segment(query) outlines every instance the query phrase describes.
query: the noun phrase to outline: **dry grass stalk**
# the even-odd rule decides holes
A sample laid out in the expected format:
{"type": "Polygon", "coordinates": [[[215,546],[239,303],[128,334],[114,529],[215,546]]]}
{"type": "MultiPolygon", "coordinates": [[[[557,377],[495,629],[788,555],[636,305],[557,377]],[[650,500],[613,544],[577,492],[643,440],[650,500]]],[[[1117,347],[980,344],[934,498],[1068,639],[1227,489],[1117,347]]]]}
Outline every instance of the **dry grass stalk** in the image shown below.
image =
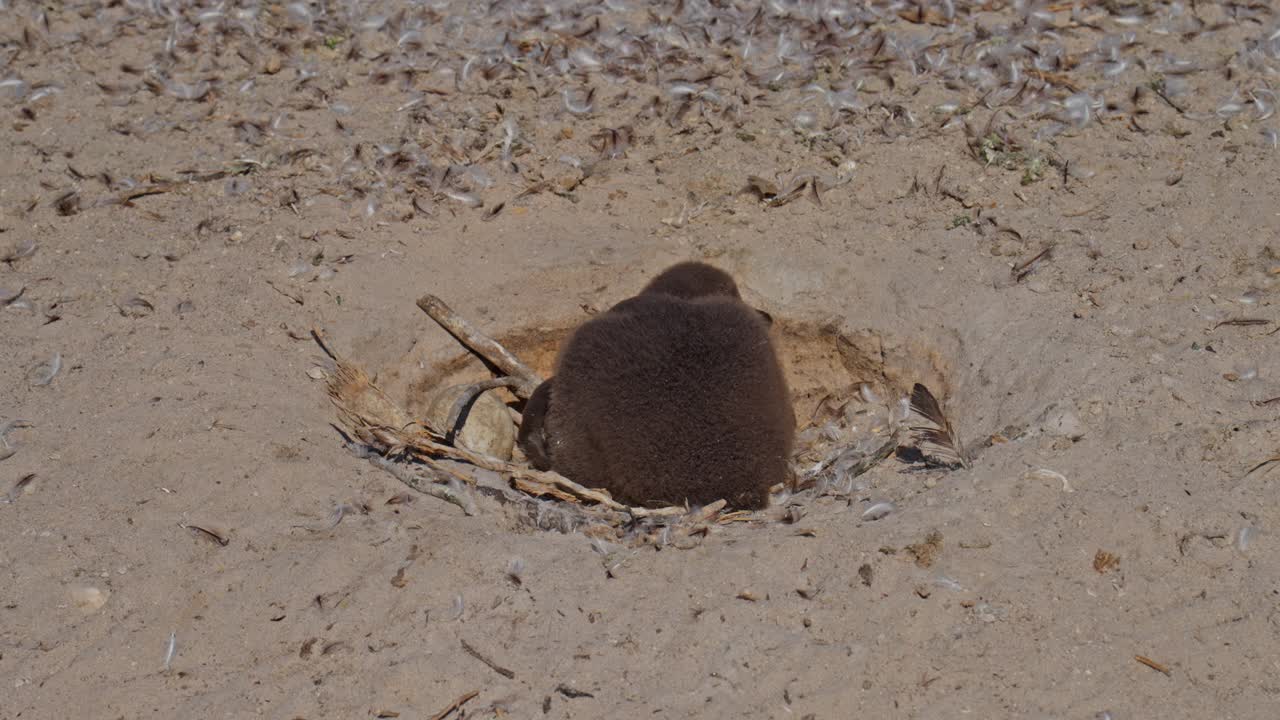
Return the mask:
{"type": "MultiPolygon", "coordinates": [[[[475,477],[448,467],[440,460],[452,460],[497,473],[506,479],[512,488],[533,497],[549,497],[578,504],[594,505],[612,513],[605,520],[616,525],[631,519],[656,521],[682,517],[686,508],[674,507],[652,509],[622,505],[603,492],[584,487],[554,472],[544,472],[444,443],[444,433],[412,418],[373,383],[363,370],[340,357],[327,343],[323,331],[316,329],[312,332],[322,348],[337,364],[329,379],[328,392],[341,422],[355,439],[367,446],[381,457],[374,462],[411,488],[458,505],[466,510],[465,500],[438,482],[454,478],[475,486],[475,477]],[[421,462],[423,466],[410,469],[390,461],[401,456],[421,462]]],[[[491,494],[502,494],[502,489],[488,488],[491,494]]],[[[510,356],[517,367],[523,367],[522,363],[510,356]]]]}
{"type": "Polygon", "coordinates": [[[498,664],[475,648],[464,639],[460,639],[461,646],[470,655],[504,677],[511,679],[515,679],[515,673],[509,669],[498,664]]]}
{"type": "Polygon", "coordinates": [[[1280,463],[1280,453],[1257,464],[1247,471],[1243,477],[1246,478],[1260,470],[1274,464],[1280,463]]]}
{"type": "Polygon", "coordinates": [[[372,452],[369,458],[372,463],[395,477],[407,486],[419,492],[445,501],[458,506],[466,515],[471,516],[476,514],[474,503],[448,483],[449,475],[465,482],[471,479],[440,466],[430,465],[419,466],[415,468],[397,463],[390,459],[372,452]]]}
{"type": "Polygon", "coordinates": [[[479,691],[470,691],[451,702],[448,706],[433,716],[431,720],[442,720],[461,708],[461,706],[478,696],[479,691]]]}
{"type": "Polygon", "coordinates": [[[1054,249],[1054,245],[1050,244],[1030,259],[1012,268],[1011,274],[1015,282],[1020,282],[1033,272],[1043,264],[1051,259],[1054,249]]]}
{"type": "Polygon", "coordinates": [[[1138,662],[1167,676],[1171,676],[1171,668],[1164,664],[1142,655],[1137,655],[1133,658],[1138,662]]]}
{"type": "Polygon", "coordinates": [[[1266,325],[1271,324],[1272,320],[1259,318],[1235,318],[1221,321],[1214,325],[1211,331],[1224,326],[1237,326],[1242,327],[1266,325]]]}

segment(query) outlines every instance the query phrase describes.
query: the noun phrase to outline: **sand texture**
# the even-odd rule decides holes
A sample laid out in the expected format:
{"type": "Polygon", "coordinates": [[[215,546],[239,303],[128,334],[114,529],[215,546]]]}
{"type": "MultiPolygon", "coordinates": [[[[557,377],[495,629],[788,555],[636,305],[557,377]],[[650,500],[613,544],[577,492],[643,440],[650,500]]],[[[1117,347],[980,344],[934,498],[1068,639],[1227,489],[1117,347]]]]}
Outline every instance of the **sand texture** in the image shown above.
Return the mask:
{"type": "Polygon", "coordinates": [[[1280,703],[1280,160],[1280,16],[1269,2],[732,2],[254,2],[250,0],[0,1],[0,719],[22,718],[464,718],[847,718],[1274,719],[1280,703]],[[849,432],[868,432],[920,382],[941,400],[969,464],[952,467],[907,453],[834,477],[757,515],[639,544],[558,525],[559,500],[520,508],[477,493],[473,512],[414,491],[346,446],[325,383],[335,366],[308,334],[316,326],[411,416],[422,418],[437,388],[490,376],[414,303],[430,292],[545,375],[569,329],[635,292],[672,262],[703,259],[734,274],[747,301],[770,312],[801,421],[850,400],[849,432]]]}

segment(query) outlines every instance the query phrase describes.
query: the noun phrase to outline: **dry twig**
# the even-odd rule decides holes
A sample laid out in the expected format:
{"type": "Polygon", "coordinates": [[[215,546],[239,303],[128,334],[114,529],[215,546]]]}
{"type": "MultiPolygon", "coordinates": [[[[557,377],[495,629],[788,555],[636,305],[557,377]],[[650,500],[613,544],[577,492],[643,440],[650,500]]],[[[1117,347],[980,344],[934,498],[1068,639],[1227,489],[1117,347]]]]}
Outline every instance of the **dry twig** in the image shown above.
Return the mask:
{"type": "MultiPolygon", "coordinates": [[[[457,504],[456,493],[450,494],[405,468],[389,461],[390,458],[407,457],[425,464],[422,471],[439,479],[456,478],[475,486],[475,479],[441,464],[441,460],[457,461],[504,475],[515,489],[534,497],[548,496],[572,502],[596,505],[619,516],[609,519],[616,525],[628,518],[654,520],[676,518],[686,513],[685,508],[671,507],[655,509],[625,506],[602,492],[586,488],[554,472],[545,472],[444,443],[445,434],[438,429],[413,419],[374,384],[364,371],[341,358],[328,344],[322,330],[312,329],[316,340],[337,365],[328,382],[328,391],[341,422],[356,440],[370,448],[387,462],[375,460],[375,464],[391,473],[411,488],[457,504]]],[[[523,363],[513,357],[513,361],[523,368],[523,363]]]]}
{"type": "Polygon", "coordinates": [[[542,381],[536,373],[496,341],[476,329],[467,321],[458,315],[435,295],[425,295],[417,300],[417,305],[421,309],[471,351],[500,369],[508,376],[520,379],[521,383],[513,388],[515,395],[527,400],[542,381]]]}
{"type": "Polygon", "coordinates": [[[477,650],[464,639],[460,639],[461,645],[466,652],[499,674],[509,679],[515,679],[515,673],[507,668],[501,666],[477,650]]]}
{"type": "Polygon", "coordinates": [[[1025,262],[1014,267],[1011,272],[1015,282],[1020,282],[1027,276],[1033,272],[1041,265],[1052,258],[1052,253],[1054,249],[1054,245],[1050,244],[1039,253],[1025,262]]]}
{"type": "Polygon", "coordinates": [[[1245,473],[1242,479],[1247,477],[1260,470],[1273,464],[1280,463],[1280,453],[1259,463],[1254,466],[1245,473]]]}
{"type": "Polygon", "coordinates": [[[1151,659],[1145,656],[1140,655],[1136,655],[1134,659],[1138,662],[1163,674],[1171,677],[1171,670],[1169,666],[1151,659]]]}
{"type": "Polygon", "coordinates": [[[1258,326],[1271,324],[1272,321],[1268,319],[1252,318],[1238,318],[1220,321],[1210,329],[1215,330],[1223,326],[1258,326]]]}
{"type": "Polygon", "coordinates": [[[470,478],[437,465],[426,465],[413,469],[371,451],[368,458],[372,463],[395,477],[407,486],[419,492],[445,501],[455,505],[462,509],[465,515],[472,516],[477,514],[474,504],[469,498],[448,483],[449,475],[465,483],[473,482],[470,478]],[[431,478],[425,478],[419,473],[424,473],[431,478]]]}
{"type": "Polygon", "coordinates": [[[453,701],[444,709],[432,716],[431,720],[442,720],[458,709],[463,705],[479,695],[479,690],[466,693],[453,701]]]}

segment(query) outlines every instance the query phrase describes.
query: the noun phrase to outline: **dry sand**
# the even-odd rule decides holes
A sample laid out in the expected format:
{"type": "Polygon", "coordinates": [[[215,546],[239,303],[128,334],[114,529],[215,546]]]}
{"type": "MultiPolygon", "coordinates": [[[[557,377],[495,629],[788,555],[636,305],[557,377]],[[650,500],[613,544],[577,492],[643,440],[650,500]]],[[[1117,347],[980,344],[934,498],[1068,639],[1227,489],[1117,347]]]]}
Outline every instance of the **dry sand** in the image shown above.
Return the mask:
{"type": "MultiPolygon", "coordinates": [[[[727,8],[619,3],[548,16],[506,2],[403,5],[116,2],[0,2],[0,291],[0,424],[23,419],[0,448],[0,492],[35,473],[0,506],[0,718],[430,717],[475,691],[454,717],[1274,718],[1280,703],[1280,469],[1248,471],[1280,448],[1280,370],[1275,293],[1280,276],[1280,161],[1271,114],[1280,55],[1276,16],[1268,3],[1084,3],[1084,8],[957,4],[871,5],[820,17],[815,5],[727,8]],[[934,382],[973,456],[970,470],[925,470],[890,459],[861,477],[855,490],[811,502],[797,524],[724,525],[690,549],[645,548],[604,559],[584,536],[534,530],[486,499],[475,518],[431,497],[387,505],[405,486],[344,449],[322,384],[307,373],[324,359],[305,333],[314,323],[410,406],[459,347],[413,305],[429,291],[547,367],[560,331],[633,292],[672,261],[704,257],[737,275],[749,299],[793,325],[834,321],[859,334],[859,349],[934,382]],[[772,208],[747,191],[748,177],[817,172],[823,192],[772,208]],[[897,505],[886,518],[863,522],[862,509],[884,499],[897,505]],[[1055,247],[1018,282],[1010,270],[1055,247]],[[361,507],[320,532],[339,505],[361,507]],[[225,546],[189,524],[225,533],[225,546]]],[[[794,333],[782,340],[801,406],[850,376],[794,333]]]]}

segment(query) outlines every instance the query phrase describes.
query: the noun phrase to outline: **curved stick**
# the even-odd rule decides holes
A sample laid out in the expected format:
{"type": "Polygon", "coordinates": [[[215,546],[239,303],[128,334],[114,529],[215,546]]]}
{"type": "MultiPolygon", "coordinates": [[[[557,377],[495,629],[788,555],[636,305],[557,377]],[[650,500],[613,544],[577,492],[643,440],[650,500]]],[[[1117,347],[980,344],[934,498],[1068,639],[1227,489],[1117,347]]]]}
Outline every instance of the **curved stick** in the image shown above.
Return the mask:
{"type": "Polygon", "coordinates": [[[464,413],[483,392],[501,387],[518,388],[525,380],[521,378],[507,376],[478,382],[467,386],[451,406],[445,427],[446,434],[445,439],[448,444],[456,444],[457,436],[461,431],[459,423],[464,413]]]}
{"type": "Polygon", "coordinates": [[[471,351],[491,363],[512,378],[518,378],[520,382],[512,388],[514,393],[522,399],[527,400],[543,380],[535,372],[495,340],[476,329],[467,321],[458,315],[435,295],[425,295],[417,300],[417,306],[471,351]]]}

